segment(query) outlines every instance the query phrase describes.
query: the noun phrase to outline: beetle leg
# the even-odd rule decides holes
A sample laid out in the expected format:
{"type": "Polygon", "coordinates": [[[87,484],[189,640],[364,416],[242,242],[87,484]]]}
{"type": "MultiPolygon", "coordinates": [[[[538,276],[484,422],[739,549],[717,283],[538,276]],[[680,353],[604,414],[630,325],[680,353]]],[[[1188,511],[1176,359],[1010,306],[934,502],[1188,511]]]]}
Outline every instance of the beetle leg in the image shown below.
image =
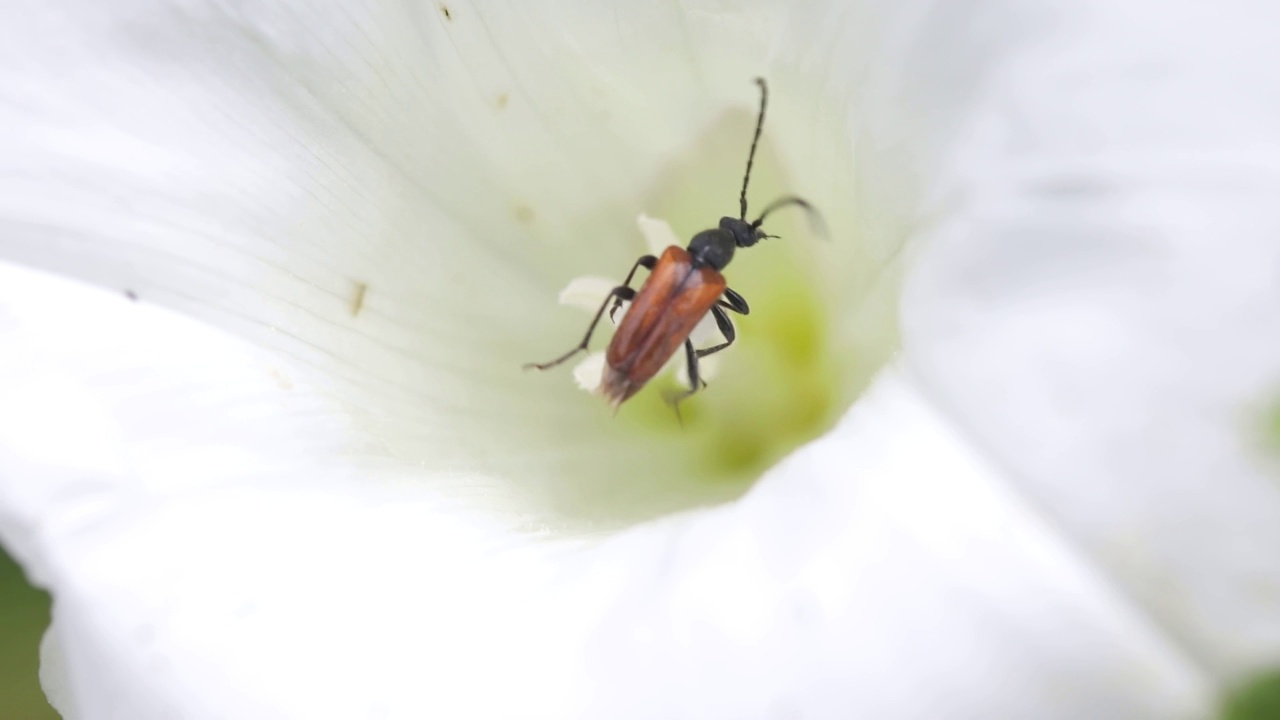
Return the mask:
{"type": "MultiPolygon", "coordinates": [[[[657,257],[650,255],[646,255],[639,258],[621,285],[628,288],[637,269],[642,266],[649,270],[653,269],[657,261],[657,257]]],[[[622,297],[617,297],[614,301],[613,305],[609,312],[610,321],[613,321],[616,311],[621,307],[622,297]]]]}
{"type": "Polygon", "coordinates": [[[726,288],[724,292],[725,300],[720,300],[717,304],[732,310],[743,315],[748,315],[750,311],[747,301],[739,294],[731,289],[726,288]]]}
{"type": "Polygon", "coordinates": [[[579,345],[560,357],[547,363],[529,363],[524,365],[523,369],[535,368],[539,370],[545,370],[558,365],[567,360],[579,352],[586,350],[592,335],[610,301],[619,302],[623,300],[629,301],[634,298],[636,291],[624,285],[614,288],[606,298],[595,315],[584,337],[579,345]]]}
{"type": "Polygon", "coordinates": [[[710,309],[721,333],[727,341],[706,349],[697,350],[696,353],[699,358],[707,356],[720,351],[732,345],[736,338],[736,330],[731,320],[723,310],[727,309],[745,315],[749,314],[749,307],[746,300],[739,294],[731,289],[726,288],[724,293],[725,299],[720,300],[710,309]]]}
{"type": "Polygon", "coordinates": [[[706,387],[706,383],[701,378],[699,373],[698,356],[690,340],[686,339],[684,343],[686,354],[687,370],[690,381],[690,389],[675,395],[669,399],[682,427],[683,423],[678,404],[693,395],[701,388],[706,387]]]}
{"type": "Polygon", "coordinates": [[[711,312],[715,319],[718,328],[727,341],[709,348],[697,350],[696,354],[698,358],[704,357],[720,351],[732,345],[736,339],[736,331],[732,322],[722,307],[719,304],[711,308],[711,312]]]}

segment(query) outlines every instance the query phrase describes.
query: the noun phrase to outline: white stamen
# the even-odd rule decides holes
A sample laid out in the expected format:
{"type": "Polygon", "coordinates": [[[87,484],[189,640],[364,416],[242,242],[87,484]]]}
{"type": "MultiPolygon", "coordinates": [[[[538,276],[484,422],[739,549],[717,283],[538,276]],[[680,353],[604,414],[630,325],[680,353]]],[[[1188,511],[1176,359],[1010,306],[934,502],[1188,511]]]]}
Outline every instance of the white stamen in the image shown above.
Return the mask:
{"type": "Polygon", "coordinates": [[[600,384],[605,365],[605,352],[595,352],[590,354],[573,368],[573,376],[579,388],[588,392],[595,392],[600,384]]]}
{"type": "Polygon", "coordinates": [[[558,300],[560,304],[579,308],[591,313],[596,313],[604,299],[617,284],[616,280],[595,276],[581,276],[572,279],[559,294],[558,300]]]}

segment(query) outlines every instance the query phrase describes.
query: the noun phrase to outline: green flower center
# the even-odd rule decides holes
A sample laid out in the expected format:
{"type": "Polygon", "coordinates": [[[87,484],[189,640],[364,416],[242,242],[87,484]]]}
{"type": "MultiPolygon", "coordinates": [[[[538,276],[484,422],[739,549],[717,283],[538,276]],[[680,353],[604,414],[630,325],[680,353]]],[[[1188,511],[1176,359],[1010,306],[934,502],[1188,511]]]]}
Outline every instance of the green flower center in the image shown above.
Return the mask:
{"type": "MultiPolygon", "coordinates": [[[[721,356],[719,371],[704,389],[681,403],[679,420],[668,399],[684,390],[671,373],[661,374],[611,418],[601,402],[598,432],[613,439],[625,433],[633,451],[597,456],[596,468],[617,498],[667,492],[657,506],[671,509],[737,497],[760,475],[787,454],[831,428],[897,345],[892,301],[877,310],[875,352],[855,352],[850,330],[872,283],[884,280],[880,268],[842,267],[861,255],[848,246],[859,242],[851,203],[824,203],[811,196],[831,229],[830,237],[819,236],[798,207],[771,215],[764,229],[779,237],[739,251],[724,272],[729,284],[750,302],[750,316],[730,315],[737,329],[736,343],[721,356]],[[664,487],[624,487],[638,481],[664,487]]],[[[739,189],[755,117],[742,110],[728,114],[691,143],[687,154],[662,172],[636,210],[666,220],[685,242],[698,231],[716,226],[722,215],[737,215],[739,189]]],[[[766,126],[749,188],[749,219],[777,196],[801,193],[766,126]]],[[[639,233],[628,228],[636,257],[648,251],[639,233]]],[[[604,350],[610,334],[603,322],[591,349],[604,350]]],[[[609,267],[598,273],[620,275],[620,269],[609,267]]],[[[641,272],[632,286],[637,287],[648,277],[641,272]]],[[[896,287],[879,289],[896,297],[896,287]]]]}
{"type": "MultiPolygon", "coordinates": [[[[734,345],[723,353],[720,370],[705,388],[681,404],[681,424],[667,399],[682,389],[668,373],[622,408],[618,419],[637,432],[660,436],[689,459],[690,481],[744,486],[797,446],[816,437],[833,424],[845,407],[839,402],[839,374],[827,342],[832,310],[815,280],[816,244],[829,241],[815,234],[800,209],[788,209],[770,216],[765,230],[780,236],[739,251],[724,272],[730,286],[748,299],[753,312],[748,316],[730,315],[738,331],[734,345]]],[[[660,177],[644,210],[668,221],[685,240],[702,229],[715,227],[722,215],[736,215],[738,190],[750,133],[749,116],[735,114],[701,138],[684,161],[660,177]]],[[[766,137],[756,158],[749,195],[749,212],[790,191],[786,171],[766,137]]],[[[825,216],[842,211],[837,208],[820,208],[825,216]]]]}

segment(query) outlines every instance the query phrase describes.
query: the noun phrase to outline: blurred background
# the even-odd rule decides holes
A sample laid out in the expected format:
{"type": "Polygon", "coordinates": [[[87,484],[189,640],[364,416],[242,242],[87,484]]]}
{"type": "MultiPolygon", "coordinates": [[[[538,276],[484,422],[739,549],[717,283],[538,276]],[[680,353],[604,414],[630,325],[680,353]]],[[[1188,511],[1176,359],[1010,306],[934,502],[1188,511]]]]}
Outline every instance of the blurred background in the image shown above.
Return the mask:
{"type": "Polygon", "coordinates": [[[47,702],[38,682],[39,645],[43,633],[49,622],[49,595],[27,584],[20,567],[0,548],[0,718],[7,720],[38,720],[55,719],[59,717],[47,702]]]}

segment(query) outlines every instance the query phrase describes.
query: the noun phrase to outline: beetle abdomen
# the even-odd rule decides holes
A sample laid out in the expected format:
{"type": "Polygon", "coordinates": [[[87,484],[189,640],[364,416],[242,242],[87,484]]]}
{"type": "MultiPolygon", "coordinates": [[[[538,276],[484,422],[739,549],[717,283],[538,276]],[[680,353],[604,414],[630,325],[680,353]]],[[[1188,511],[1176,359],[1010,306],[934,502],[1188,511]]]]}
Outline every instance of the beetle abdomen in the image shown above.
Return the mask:
{"type": "Polygon", "coordinates": [[[691,255],[682,248],[671,246],[666,249],[620,324],[607,350],[605,367],[599,391],[616,406],[633,395],[661,370],[723,293],[726,285],[723,275],[710,267],[694,265],[691,255]]]}

